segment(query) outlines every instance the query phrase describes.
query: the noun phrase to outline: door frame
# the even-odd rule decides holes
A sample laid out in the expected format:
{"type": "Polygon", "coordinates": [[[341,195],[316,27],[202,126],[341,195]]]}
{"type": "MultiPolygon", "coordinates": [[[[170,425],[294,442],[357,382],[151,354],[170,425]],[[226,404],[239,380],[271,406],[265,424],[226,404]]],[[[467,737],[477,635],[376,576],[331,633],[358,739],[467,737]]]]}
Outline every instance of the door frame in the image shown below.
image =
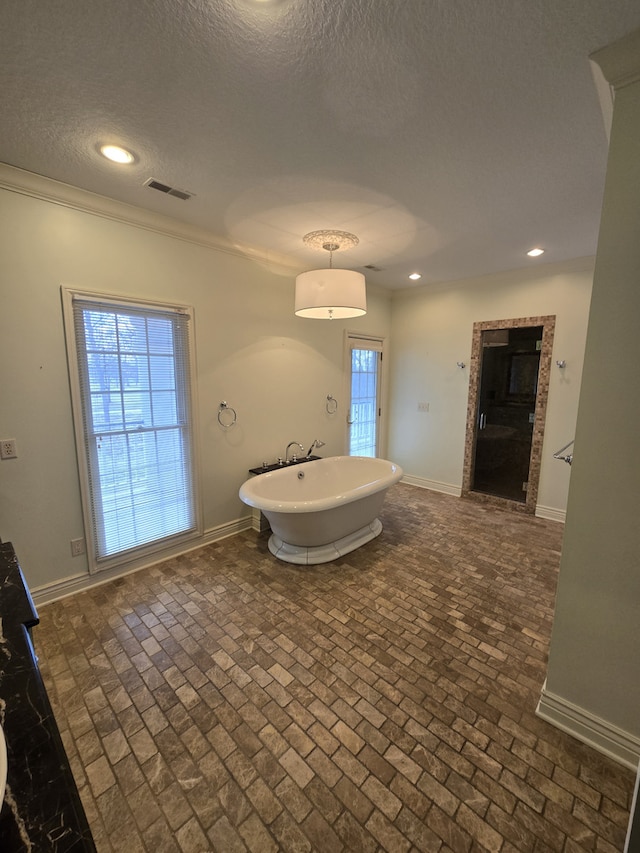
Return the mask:
{"type": "Polygon", "coordinates": [[[551,364],[551,359],[556,319],[555,315],[540,316],[503,320],[474,322],[473,329],[466,431],[463,472],[462,496],[483,502],[535,515],[538,493],[551,364]],[[471,487],[473,482],[475,447],[478,425],[477,411],[480,385],[482,358],[482,332],[489,330],[522,328],[523,327],[543,326],[543,330],[538,377],[538,385],[530,460],[528,485],[525,503],[473,491],[471,487]]]}

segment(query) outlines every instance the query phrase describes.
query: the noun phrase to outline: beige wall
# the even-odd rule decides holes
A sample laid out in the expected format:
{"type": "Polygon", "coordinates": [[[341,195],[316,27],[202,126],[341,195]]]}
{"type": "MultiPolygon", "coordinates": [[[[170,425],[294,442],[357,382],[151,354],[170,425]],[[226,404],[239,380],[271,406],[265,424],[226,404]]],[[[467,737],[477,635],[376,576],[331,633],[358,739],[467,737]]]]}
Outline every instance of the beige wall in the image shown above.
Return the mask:
{"type": "MultiPolygon", "coordinates": [[[[562,518],[571,469],[549,457],[551,452],[573,437],[592,273],[590,259],[557,266],[537,265],[529,269],[400,294],[393,300],[369,286],[369,312],[363,319],[322,323],[293,317],[293,273],[270,262],[219,250],[181,229],[182,237],[169,236],[172,225],[74,190],[71,204],[60,203],[61,186],[24,178],[29,190],[9,191],[6,171],[0,174],[0,213],[6,225],[0,233],[0,284],[3,295],[0,329],[1,361],[12,368],[3,372],[0,436],[18,440],[19,459],[0,463],[0,537],[14,542],[32,588],[64,591],[64,582],[87,579],[85,557],[71,558],[69,540],[83,535],[59,286],[190,304],[195,308],[200,457],[205,532],[211,537],[228,530],[248,513],[236,495],[249,467],[282,454],[291,439],[307,445],[316,437],[326,441],[326,454],[344,451],[346,400],[343,378],[344,330],[386,336],[389,357],[385,363],[385,434],[390,438],[383,452],[424,485],[461,487],[469,369],[459,370],[455,361],[469,361],[473,321],[544,314],[558,315],[554,356],[568,361],[565,371],[553,370],[539,506],[562,518]],[[226,431],[219,427],[216,415],[221,399],[238,410],[238,426],[226,431]],[[324,406],[329,392],[341,402],[338,414],[329,417],[324,406]],[[419,401],[430,402],[429,413],[417,412],[419,401]],[[138,214],[146,227],[130,224],[138,214]],[[38,197],[51,191],[58,201],[38,197]]],[[[9,175],[17,186],[15,169],[9,175]]]]}
{"type": "Polygon", "coordinates": [[[564,515],[571,471],[570,467],[552,458],[552,453],[573,439],[580,387],[594,260],[584,259],[560,265],[545,265],[534,261],[529,269],[404,292],[392,301],[393,337],[391,372],[390,457],[402,465],[407,475],[443,490],[459,493],[462,482],[471,343],[473,322],[556,314],[556,327],[538,502],[538,512],[559,519],[564,515]],[[418,402],[429,402],[429,412],[418,412],[418,402]],[[555,365],[555,360],[565,360],[567,366],[562,371],[555,365]],[[463,371],[457,367],[458,360],[468,365],[463,371]]]}
{"type": "Polygon", "coordinates": [[[604,50],[595,60],[602,62],[606,78],[617,86],[605,194],[594,281],[572,477],[546,689],[569,713],[572,706],[619,729],[619,738],[628,733],[640,748],[640,680],[637,673],[640,656],[640,527],[638,521],[640,502],[640,382],[638,378],[640,355],[640,159],[637,148],[640,137],[640,30],[618,44],[604,50]]]}
{"type": "Polygon", "coordinates": [[[201,473],[205,530],[210,532],[249,513],[236,494],[250,467],[283,455],[288,442],[296,439],[308,447],[315,437],[325,441],[328,455],[344,452],[343,339],[345,328],[389,336],[389,300],[369,288],[367,316],[349,321],[318,322],[293,316],[294,273],[274,273],[272,264],[246,258],[21,193],[0,189],[0,288],[3,303],[0,313],[1,392],[0,438],[16,438],[19,458],[0,462],[0,537],[14,544],[30,584],[34,589],[75,576],[87,576],[85,557],[71,558],[69,540],[83,536],[83,530],[59,286],[191,304],[195,311],[201,473]],[[217,423],[218,404],[224,399],[238,411],[238,426],[225,432],[217,423]],[[329,416],[324,406],[329,392],[342,404],[338,414],[329,416]]]}

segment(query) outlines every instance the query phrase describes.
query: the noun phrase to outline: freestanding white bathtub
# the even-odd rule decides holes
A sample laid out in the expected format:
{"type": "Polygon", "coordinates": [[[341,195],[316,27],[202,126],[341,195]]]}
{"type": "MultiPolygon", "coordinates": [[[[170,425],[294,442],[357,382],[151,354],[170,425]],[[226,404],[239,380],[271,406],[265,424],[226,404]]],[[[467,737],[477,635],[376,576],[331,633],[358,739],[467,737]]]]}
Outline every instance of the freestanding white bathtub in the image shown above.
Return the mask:
{"type": "Polygon", "coordinates": [[[400,466],[383,459],[352,456],[338,456],[285,467],[248,479],[240,489],[239,496],[244,503],[261,510],[269,521],[272,531],[268,546],[272,554],[284,561],[302,565],[311,565],[331,561],[361,546],[381,533],[382,525],[377,516],[382,507],[387,489],[404,475],[400,466]]]}

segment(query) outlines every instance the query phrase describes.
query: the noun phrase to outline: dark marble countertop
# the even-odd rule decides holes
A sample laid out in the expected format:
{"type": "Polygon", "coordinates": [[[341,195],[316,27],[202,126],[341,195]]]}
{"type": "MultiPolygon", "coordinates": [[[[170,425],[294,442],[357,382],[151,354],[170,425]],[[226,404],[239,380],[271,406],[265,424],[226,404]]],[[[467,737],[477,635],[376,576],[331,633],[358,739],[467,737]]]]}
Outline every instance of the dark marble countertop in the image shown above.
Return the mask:
{"type": "Polygon", "coordinates": [[[38,624],[38,617],[13,548],[10,543],[0,543],[0,717],[7,745],[8,765],[7,785],[0,815],[0,852],[5,853],[24,853],[28,851],[50,851],[54,853],[92,853],[96,850],[40,672],[29,631],[38,624]]]}

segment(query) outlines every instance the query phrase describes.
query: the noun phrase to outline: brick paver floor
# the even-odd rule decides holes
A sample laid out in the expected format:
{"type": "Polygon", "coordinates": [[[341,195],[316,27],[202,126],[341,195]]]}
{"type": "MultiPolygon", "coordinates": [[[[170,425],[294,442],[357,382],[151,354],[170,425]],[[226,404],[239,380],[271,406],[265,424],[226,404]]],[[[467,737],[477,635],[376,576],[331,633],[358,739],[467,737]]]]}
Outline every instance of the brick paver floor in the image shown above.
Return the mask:
{"type": "Polygon", "coordinates": [[[267,535],[249,531],[40,608],[41,623],[34,633],[43,673],[99,851],[203,852],[420,851],[622,851],[634,774],[537,718],[535,710],[544,681],[563,525],[399,484],[390,490],[381,518],[385,529],[379,538],[334,563],[301,569],[278,561],[267,551],[267,535]]]}

